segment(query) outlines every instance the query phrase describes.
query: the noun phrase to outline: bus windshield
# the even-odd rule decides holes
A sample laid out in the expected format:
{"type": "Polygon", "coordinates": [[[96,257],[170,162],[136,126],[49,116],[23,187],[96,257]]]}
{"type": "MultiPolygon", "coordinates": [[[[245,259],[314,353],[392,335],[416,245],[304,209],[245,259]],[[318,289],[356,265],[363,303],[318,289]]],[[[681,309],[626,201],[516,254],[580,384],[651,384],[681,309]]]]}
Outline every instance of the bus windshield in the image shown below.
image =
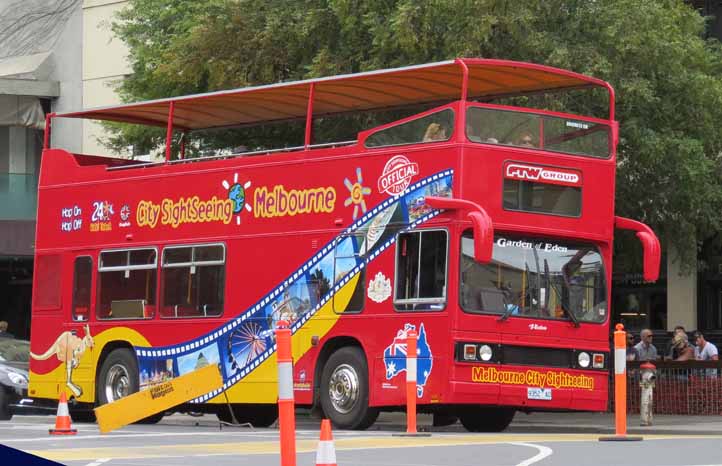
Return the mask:
{"type": "Polygon", "coordinates": [[[605,322],[607,312],[605,274],[601,255],[593,245],[548,238],[534,238],[511,235],[495,235],[492,261],[486,265],[474,261],[473,233],[469,230],[462,235],[461,262],[460,301],[464,311],[474,313],[494,313],[504,317],[528,317],[548,319],[570,319],[576,324],[580,322],[605,322]]]}
{"type": "Polygon", "coordinates": [[[582,118],[566,118],[544,114],[531,113],[527,111],[514,111],[493,106],[488,108],[475,106],[468,108],[466,130],[469,141],[491,144],[510,145],[527,148],[536,148],[550,151],[602,158],[608,158],[611,154],[610,129],[608,125],[582,118]]]}

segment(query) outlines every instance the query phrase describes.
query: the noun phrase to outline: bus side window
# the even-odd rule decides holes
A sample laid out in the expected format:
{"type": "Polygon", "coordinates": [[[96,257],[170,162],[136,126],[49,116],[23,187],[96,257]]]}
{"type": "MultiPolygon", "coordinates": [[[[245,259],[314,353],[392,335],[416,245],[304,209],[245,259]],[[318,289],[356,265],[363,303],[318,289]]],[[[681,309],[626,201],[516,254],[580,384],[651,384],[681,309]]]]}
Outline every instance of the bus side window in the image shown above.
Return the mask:
{"type": "Polygon", "coordinates": [[[163,253],[161,273],[162,304],[160,312],[162,318],[184,318],[215,317],[221,315],[223,311],[225,276],[225,247],[222,243],[211,245],[185,246],[173,246],[164,248],[163,253]]]}
{"type": "Polygon", "coordinates": [[[397,244],[396,273],[396,287],[394,297],[394,302],[397,310],[403,311],[422,310],[442,310],[446,303],[447,275],[447,262],[448,236],[446,230],[421,230],[399,234],[397,244]]]}
{"type": "Polygon", "coordinates": [[[75,321],[87,321],[89,318],[90,304],[90,294],[92,275],[92,258],[88,256],[82,256],[75,259],[73,284],[72,319],[75,321]]]}
{"type": "MultiPolygon", "coordinates": [[[[358,234],[342,235],[338,240],[334,249],[334,269],[333,271],[334,283],[338,283],[360,263],[360,253],[365,237],[358,234]]],[[[357,313],[363,310],[365,298],[365,269],[361,269],[357,274],[357,278],[356,285],[350,296],[343,293],[336,293],[333,297],[333,309],[335,313],[357,313]]]]}
{"type": "Polygon", "coordinates": [[[96,316],[100,319],[141,319],[152,318],[155,313],[156,303],[157,251],[154,247],[140,249],[101,251],[99,258],[98,271],[96,306],[96,316]]]}

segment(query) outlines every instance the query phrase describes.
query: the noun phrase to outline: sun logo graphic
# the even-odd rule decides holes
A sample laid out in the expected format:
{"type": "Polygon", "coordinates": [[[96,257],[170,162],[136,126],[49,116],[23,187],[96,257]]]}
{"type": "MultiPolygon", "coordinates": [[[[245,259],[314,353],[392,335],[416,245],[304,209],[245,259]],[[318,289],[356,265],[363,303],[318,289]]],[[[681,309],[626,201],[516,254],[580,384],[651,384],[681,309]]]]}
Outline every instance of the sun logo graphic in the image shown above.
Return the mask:
{"type": "Polygon", "coordinates": [[[356,182],[353,183],[347,178],[343,181],[350,193],[349,197],[344,201],[344,206],[348,206],[354,203],[353,220],[357,219],[359,215],[359,206],[362,214],[367,211],[366,203],[364,197],[366,195],[371,194],[371,189],[362,185],[363,180],[361,168],[360,167],[356,169],[356,182]]]}
{"type": "Polygon", "coordinates": [[[247,181],[242,186],[238,181],[238,174],[235,172],[232,184],[226,180],[221,181],[223,188],[227,190],[228,197],[233,203],[233,213],[236,214],[236,221],[237,225],[241,225],[241,218],[240,213],[245,208],[248,212],[252,212],[252,208],[246,201],[246,191],[251,187],[251,182],[247,181]]]}

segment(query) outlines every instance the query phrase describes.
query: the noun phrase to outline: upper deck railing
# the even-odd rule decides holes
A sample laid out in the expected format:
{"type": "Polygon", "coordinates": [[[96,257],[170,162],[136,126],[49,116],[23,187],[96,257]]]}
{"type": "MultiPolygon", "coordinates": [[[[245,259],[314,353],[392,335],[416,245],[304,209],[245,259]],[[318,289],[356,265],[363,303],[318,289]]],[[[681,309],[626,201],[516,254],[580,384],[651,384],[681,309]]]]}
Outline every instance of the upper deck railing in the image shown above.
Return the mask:
{"type": "MultiPolygon", "coordinates": [[[[293,120],[305,120],[304,150],[313,146],[313,122],[316,118],[455,101],[465,102],[469,99],[490,100],[535,94],[593,88],[605,90],[609,97],[609,122],[614,120],[614,92],[609,83],[573,72],[535,64],[501,60],[473,59],[458,59],[435,63],[247,88],[100,108],[58,115],[48,114],[46,128],[46,149],[53,117],[80,118],[166,127],[166,161],[170,163],[173,137],[175,131],[185,133],[202,129],[235,127],[293,120]]],[[[459,128],[464,128],[465,115],[459,115],[459,128]]]]}

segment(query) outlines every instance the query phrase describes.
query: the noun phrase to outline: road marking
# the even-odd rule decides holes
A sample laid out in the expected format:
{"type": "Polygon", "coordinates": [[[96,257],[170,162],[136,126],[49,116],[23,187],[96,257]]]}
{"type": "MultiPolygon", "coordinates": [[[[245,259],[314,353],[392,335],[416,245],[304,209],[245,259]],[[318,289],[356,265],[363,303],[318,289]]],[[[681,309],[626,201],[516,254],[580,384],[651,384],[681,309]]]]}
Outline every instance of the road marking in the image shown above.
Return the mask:
{"type": "MultiPolygon", "coordinates": [[[[11,439],[5,439],[4,443],[14,443],[19,442],[23,443],[32,442],[72,442],[78,439],[87,440],[101,439],[103,440],[127,438],[148,437],[173,437],[196,436],[209,436],[218,437],[219,432],[189,432],[167,433],[120,433],[110,434],[82,435],[82,431],[77,437],[66,436],[11,439]]],[[[266,437],[276,439],[278,438],[278,432],[231,432],[223,431],[223,436],[228,436],[241,437],[245,436],[254,437],[266,437]]],[[[44,431],[48,431],[45,427],[44,431]]]]}
{"type": "Polygon", "coordinates": [[[513,442],[510,444],[514,445],[528,447],[538,449],[539,453],[533,457],[526,460],[518,464],[517,466],[528,466],[541,460],[551,455],[554,451],[550,448],[545,446],[522,442],[513,442]]]}
{"type": "MultiPolygon", "coordinates": [[[[66,448],[27,451],[32,454],[60,462],[90,460],[100,457],[108,457],[116,459],[135,459],[181,457],[203,454],[248,456],[247,455],[279,454],[279,440],[228,443],[184,444],[145,446],[66,448]]],[[[549,434],[545,435],[527,434],[468,434],[464,435],[450,434],[440,434],[433,437],[423,437],[415,438],[384,436],[335,439],[336,451],[406,448],[459,446],[541,442],[598,442],[598,434],[549,434]]],[[[317,440],[297,439],[297,453],[311,453],[316,451],[317,440]]],[[[645,436],[647,440],[670,439],[711,438],[719,440],[720,436],[695,437],[685,436],[645,436]]]]}
{"type": "Polygon", "coordinates": [[[85,466],[99,466],[106,462],[107,462],[111,460],[111,458],[103,458],[99,459],[94,462],[88,464],[85,466]]]}

